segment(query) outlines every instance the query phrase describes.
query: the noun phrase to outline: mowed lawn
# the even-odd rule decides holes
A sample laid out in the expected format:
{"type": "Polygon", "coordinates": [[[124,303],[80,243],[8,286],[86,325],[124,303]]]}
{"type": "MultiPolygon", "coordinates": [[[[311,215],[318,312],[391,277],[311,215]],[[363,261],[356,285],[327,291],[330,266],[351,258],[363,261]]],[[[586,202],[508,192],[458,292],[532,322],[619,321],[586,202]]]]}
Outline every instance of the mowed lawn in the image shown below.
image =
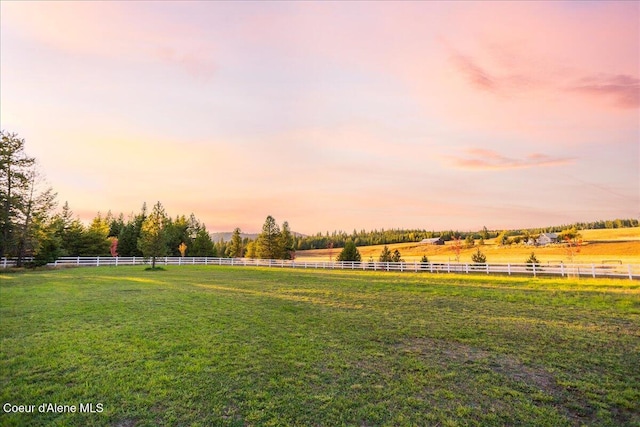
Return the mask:
{"type": "Polygon", "coordinates": [[[140,267],[101,267],[0,274],[1,403],[15,405],[103,405],[100,413],[39,413],[31,414],[0,413],[2,426],[245,426],[510,425],[515,426],[640,425],[640,283],[636,281],[513,278],[494,276],[468,276],[201,266],[197,267],[168,267],[166,271],[149,272],[140,267]]]}

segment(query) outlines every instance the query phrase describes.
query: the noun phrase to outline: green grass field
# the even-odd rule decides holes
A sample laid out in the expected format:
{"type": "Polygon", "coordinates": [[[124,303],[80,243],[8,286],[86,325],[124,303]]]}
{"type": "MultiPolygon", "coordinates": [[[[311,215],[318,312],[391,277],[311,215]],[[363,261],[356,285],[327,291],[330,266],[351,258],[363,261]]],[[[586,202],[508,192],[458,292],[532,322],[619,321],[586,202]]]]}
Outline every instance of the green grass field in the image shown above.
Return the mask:
{"type": "Polygon", "coordinates": [[[489,425],[504,426],[640,425],[640,283],[635,281],[513,278],[499,277],[226,267],[168,267],[166,271],[149,272],[140,267],[101,267],[0,274],[1,405],[35,405],[36,414],[0,413],[2,426],[268,426],[489,425]],[[78,407],[92,403],[99,413],[37,413],[42,402],[78,407]]]}

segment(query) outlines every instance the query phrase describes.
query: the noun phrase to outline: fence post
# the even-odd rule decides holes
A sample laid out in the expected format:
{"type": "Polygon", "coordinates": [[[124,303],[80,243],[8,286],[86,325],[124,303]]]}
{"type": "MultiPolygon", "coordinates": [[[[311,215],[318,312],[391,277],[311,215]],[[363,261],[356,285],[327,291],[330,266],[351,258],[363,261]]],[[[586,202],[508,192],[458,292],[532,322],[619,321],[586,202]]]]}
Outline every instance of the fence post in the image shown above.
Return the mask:
{"type": "Polygon", "coordinates": [[[532,263],[533,271],[533,276],[536,277],[536,264],[534,263],[532,263]]]}
{"type": "Polygon", "coordinates": [[[595,270],[595,266],[592,262],[592,277],[595,278],[596,276],[595,270]]]}
{"type": "Polygon", "coordinates": [[[447,263],[447,272],[450,273],[450,263],[447,263]]]}
{"type": "Polygon", "coordinates": [[[630,263],[628,266],[629,279],[632,280],[633,278],[632,271],[632,267],[630,263]]]}
{"type": "Polygon", "coordinates": [[[488,276],[490,274],[490,270],[489,265],[488,263],[484,264],[486,265],[486,272],[488,276]]]}
{"type": "Polygon", "coordinates": [[[7,257],[4,257],[3,260],[3,268],[7,268],[7,257]]]}
{"type": "Polygon", "coordinates": [[[561,270],[561,277],[564,277],[564,264],[562,263],[560,264],[561,270]]]}
{"type": "Polygon", "coordinates": [[[508,268],[508,275],[511,275],[511,269],[510,264],[509,262],[507,266],[508,268]]]}

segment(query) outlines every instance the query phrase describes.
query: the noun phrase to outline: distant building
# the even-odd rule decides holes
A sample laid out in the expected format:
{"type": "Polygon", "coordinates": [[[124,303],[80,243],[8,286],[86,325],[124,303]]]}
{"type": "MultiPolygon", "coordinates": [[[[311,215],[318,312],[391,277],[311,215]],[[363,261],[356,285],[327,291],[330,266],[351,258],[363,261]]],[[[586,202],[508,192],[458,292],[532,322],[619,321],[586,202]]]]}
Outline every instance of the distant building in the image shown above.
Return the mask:
{"type": "Polygon", "coordinates": [[[530,240],[529,244],[534,244],[538,246],[542,246],[558,242],[558,235],[555,233],[541,233],[535,241],[531,242],[530,240]]]}
{"type": "Polygon", "coordinates": [[[419,242],[420,244],[437,245],[444,245],[444,241],[441,236],[437,238],[426,238],[422,240],[419,242]]]}

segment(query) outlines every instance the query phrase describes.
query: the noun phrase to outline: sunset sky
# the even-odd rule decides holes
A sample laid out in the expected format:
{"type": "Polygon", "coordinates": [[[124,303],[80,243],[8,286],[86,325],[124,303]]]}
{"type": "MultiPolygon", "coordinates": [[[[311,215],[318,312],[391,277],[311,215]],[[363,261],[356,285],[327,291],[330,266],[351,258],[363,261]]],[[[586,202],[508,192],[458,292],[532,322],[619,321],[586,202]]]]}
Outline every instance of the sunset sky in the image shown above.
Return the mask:
{"type": "Polygon", "coordinates": [[[90,220],[98,211],[129,214],[160,200],[170,215],[194,213],[212,231],[259,231],[268,214],[303,234],[336,230],[406,228],[477,230],[531,227],[640,216],[640,2],[633,2],[330,2],[1,2],[1,128],[25,138],[27,154],[37,158],[50,185],[81,219],[90,220]]]}

